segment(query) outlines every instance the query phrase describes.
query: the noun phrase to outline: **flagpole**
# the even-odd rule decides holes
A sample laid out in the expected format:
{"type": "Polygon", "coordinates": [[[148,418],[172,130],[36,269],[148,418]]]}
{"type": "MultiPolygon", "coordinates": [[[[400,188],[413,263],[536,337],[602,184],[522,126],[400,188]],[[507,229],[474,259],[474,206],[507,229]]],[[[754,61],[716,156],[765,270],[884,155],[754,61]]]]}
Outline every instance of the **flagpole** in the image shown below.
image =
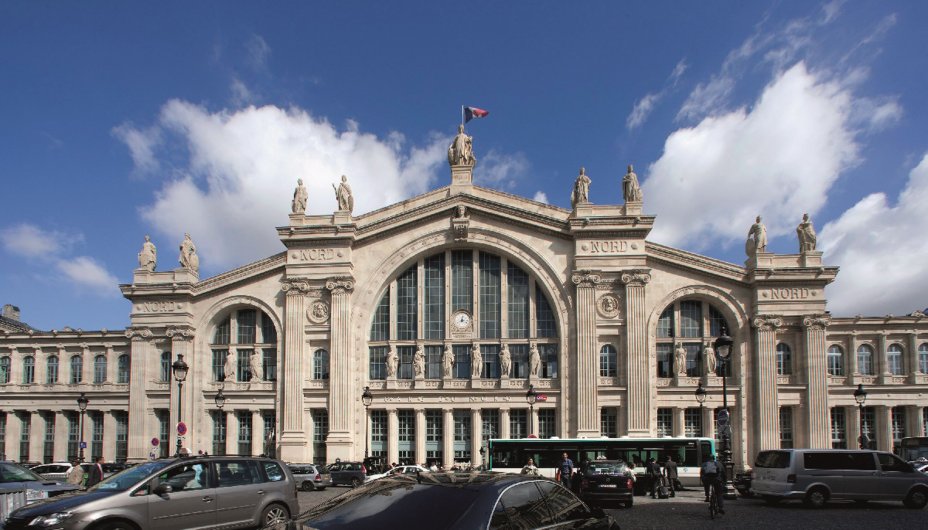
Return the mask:
{"type": "Polygon", "coordinates": [[[462,127],[464,124],[464,107],[462,104],[461,109],[461,118],[462,116],[461,123],[462,127]]]}

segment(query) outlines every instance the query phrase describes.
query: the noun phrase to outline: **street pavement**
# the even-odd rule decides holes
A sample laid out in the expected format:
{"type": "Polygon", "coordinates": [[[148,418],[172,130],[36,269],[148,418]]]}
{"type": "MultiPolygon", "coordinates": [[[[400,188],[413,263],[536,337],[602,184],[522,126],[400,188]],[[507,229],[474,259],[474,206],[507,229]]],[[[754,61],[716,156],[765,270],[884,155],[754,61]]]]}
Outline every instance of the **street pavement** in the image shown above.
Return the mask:
{"type": "MultiPolygon", "coordinates": [[[[801,502],[795,501],[786,502],[771,506],[758,499],[740,498],[726,501],[725,506],[726,513],[712,521],[709,516],[707,503],[703,502],[703,491],[690,488],[669,499],[652,499],[646,496],[635,496],[633,508],[627,509],[606,509],[616,519],[623,530],[638,529],[683,529],[687,530],[716,529],[784,530],[885,528],[892,527],[896,530],[928,528],[928,510],[911,510],[904,507],[901,502],[872,502],[861,505],[851,502],[833,502],[818,510],[805,507],[801,502]]],[[[298,493],[301,512],[351,489],[347,487],[337,486],[320,491],[298,493]]],[[[422,526],[417,526],[413,512],[410,528],[428,528],[427,522],[421,522],[422,526]]]]}

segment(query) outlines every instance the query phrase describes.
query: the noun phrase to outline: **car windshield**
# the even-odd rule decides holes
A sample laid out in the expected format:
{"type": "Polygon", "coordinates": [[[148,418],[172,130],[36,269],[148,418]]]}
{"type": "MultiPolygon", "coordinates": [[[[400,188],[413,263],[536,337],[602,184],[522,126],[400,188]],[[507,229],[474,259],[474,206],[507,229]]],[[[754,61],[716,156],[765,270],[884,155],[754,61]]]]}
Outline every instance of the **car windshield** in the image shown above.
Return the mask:
{"type": "Polygon", "coordinates": [[[9,483],[31,481],[44,481],[44,479],[35,473],[27,469],[15,464],[5,463],[0,463],[0,483],[9,483]]]}
{"type": "Polygon", "coordinates": [[[170,465],[171,461],[154,461],[137,465],[121,472],[106,478],[99,483],[88,489],[90,490],[124,491],[134,486],[151,475],[170,465]]]}
{"type": "Polygon", "coordinates": [[[603,462],[599,463],[591,463],[588,468],[589,473],[594,474],[624,474],[627,469],[626,465],[624,463],[608,462],[603,462]]]}

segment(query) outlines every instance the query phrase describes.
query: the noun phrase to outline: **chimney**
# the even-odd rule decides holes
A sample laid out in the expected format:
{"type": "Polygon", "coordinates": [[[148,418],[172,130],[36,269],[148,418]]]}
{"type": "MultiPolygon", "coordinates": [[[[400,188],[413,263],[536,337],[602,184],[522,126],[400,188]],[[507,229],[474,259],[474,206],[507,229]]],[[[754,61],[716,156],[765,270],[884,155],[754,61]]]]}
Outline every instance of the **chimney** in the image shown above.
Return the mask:
{"type": "Polygon", "coordinates": [[[4,304],[2,311],[2,316],[11,320],[20,321],[20,308],[9,304],[4,304]]]}

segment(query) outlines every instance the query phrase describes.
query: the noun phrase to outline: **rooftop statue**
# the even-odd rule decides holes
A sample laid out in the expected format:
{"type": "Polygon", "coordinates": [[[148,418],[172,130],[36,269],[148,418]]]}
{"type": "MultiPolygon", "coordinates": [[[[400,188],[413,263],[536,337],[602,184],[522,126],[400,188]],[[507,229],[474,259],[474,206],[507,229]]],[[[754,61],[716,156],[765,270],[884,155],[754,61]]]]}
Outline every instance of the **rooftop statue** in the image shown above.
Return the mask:
{"type": "Polygon", "coordinates": [[[303,183],[302,179],[298,179],[298,184],[294,192],[292,203],[292,213],[297,214],[304,214],[306,209],[308,198],[308,193],[303,183]]]}
{"type": "Polygon", "coordinates": [[[150,272],[154,272],[157,261],[157,250],[155,245],[151,241],[149,235],[146,234],[142,249],[138,255],[139,267],[150,272]]]}
{"type": "Polygon", "coordinates": [[[746,241],[745,250],[748,257],[753,257],[758,252],[766,252],[767,240],[767,232],[762,220],[761,216],[757,216],[756,221],[749,230],[748,237],[746,241]]]}
{"type": "Polygon", "coordinates": [[[334,183],[333,185],[338,203],[338,207],[339,211],[346,211],[350,213],[353,211],[354,202],[352,192],[350,187],[347,183],[347,176],[342,175],[340,184],[336,189],[334,183]]]}
{"type": "Polygon", "coordinates": [[[579,204],[589,203],[589,188],[592,180],[585,174],[585,168],[581,166],[580,172],[575,181],[574,188],[571,195],[571,203],[574,208],[579,204]]]}
{"type": "Polygon", "coordinates": [[[199,264],[199,259],[196,255],[196,248],[189,234],[190,233],[185,233],[184,239],[180,245],[180,251],[179,262],[182,268],[190,270],[194,272],[198,272],[199,264]]]}
{"type": "Polygon", "coordinates": [[[627,172],[623,179],[623,194],[625,202],[641,202],[643,199],[643,194],[639,184],[637,176],[633,171],[633,167],[630,163],[627,168],[627,172]]]}
{"type": "Polygon", "coordinates": [[[454,138],[448,149],[448,158],[449,164],[453,166],[460,165],[474,166],[476,161],[473,151],[472,137],[468,135],[464,132],[464,124],[458,126],[458,133],[454,138]]]}
{"type": "Polygon", "coordinates": [[[799,241],[800,253],[815,251],[817,238],[815,230],[807,212],[803,217],[802,221],[797,228],[797,233],[799,241]]]}

